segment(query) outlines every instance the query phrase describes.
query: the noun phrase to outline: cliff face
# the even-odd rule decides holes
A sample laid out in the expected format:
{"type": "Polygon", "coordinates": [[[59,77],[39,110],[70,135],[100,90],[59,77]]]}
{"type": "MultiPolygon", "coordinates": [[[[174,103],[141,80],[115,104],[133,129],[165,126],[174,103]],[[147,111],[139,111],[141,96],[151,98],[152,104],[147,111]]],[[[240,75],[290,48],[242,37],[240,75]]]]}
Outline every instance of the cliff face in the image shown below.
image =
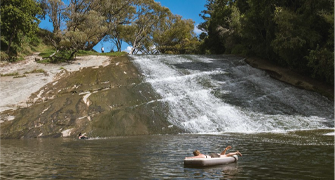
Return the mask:
{"type": "Polygon", "coordinates": [[[24,138],[47,137],[76,137],[80,132],[92,137],[99,137],[148,134],[161,134],[182,132],[177,127],[173,127],[167,120],[166,113],[168,110],[167,105],[163,102],[159,101],[160,97],[152,90],[150,85],[142,82],[141,77],[134,66],[127,57],[120,57],[112,59],[109,65],[96,68],[88,67],[72,73],[62,69],[63,77],[46,85],[36,92],[31,95],[30,99],[34,100],[31,106],[14,110],[3,111],[2,115],[14,117],[15,119],[1,123],[1,138],[24,138]]]}

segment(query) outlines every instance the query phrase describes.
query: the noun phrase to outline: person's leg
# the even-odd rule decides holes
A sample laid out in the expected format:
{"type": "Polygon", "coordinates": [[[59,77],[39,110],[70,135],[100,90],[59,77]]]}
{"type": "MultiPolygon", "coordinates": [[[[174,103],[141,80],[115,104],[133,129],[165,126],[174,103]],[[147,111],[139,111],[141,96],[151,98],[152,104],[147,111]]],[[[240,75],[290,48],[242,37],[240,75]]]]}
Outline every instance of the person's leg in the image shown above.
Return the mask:
{"type": "Polygon", "coordinates": [[[227,157],[231,156],[236,155],[242,156],[242,154],[238,151],[237,151],[233,153],[226,154],[227,157]]]}
{"type": "Polygon", "coordinates": [[[227,150],[231,149],[232,147],[231,146],[227,146],[220,154],[221,155],[225,155],[227,150]]]}

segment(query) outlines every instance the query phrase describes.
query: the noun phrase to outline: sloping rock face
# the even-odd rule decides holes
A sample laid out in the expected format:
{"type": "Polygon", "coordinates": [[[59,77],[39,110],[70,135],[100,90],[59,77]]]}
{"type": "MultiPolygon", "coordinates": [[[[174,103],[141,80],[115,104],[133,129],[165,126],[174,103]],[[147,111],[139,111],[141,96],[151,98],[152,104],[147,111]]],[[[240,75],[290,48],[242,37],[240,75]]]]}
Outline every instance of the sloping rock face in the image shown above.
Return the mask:
{"type": "Polygon", "coordinates": [[[278,80],[292,85],[299,88],[317,92],[318,93],[326,97],[331,100],[334,100],[334,86],[327,84],[324,83],[306,76],[299,74],[293,70],[286,68],[280,66],[270,61],[265,61],[264,59],[254,58],[248,58],[247,57],[246,62],[253,67],[259,69],[264,70],[273,78],[278,80]]]}
{"type": "Polygon", "coordinates": [[[1,138],[27,138],[50,137],[76,137],[81,132],[90,137],[99,137],[156,134],[166,134],[183,132],[179,128],[171,125],[167,120],[168,107],[152,89],[150,85],[142,82],[142,78],[136,69],[127,57],[118,57],[113,59],[109,65],[96,68],[84,68],[79,71],[73,72],[68,72],[63,69],[64,77],[56,81],[49,83],[31,96],[33,104],[28,107],[15,110],[9,110],[1,113],[15,118],[12,120],[1,123],[1,138]]]}

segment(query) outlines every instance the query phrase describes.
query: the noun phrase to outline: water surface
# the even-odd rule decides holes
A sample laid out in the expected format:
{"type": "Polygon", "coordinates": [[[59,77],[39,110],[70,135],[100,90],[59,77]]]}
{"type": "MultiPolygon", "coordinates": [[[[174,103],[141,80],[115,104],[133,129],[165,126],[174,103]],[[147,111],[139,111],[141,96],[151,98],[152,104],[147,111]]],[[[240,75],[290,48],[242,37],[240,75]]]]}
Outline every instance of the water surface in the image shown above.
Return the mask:
{"type": "Polygon", "coordinates": [[[158,135],[85,140],[69,139],[39,139],[17,140],[1,140],[1,179],[334,179],[334,136],[325,135],[331,130],[316,130],[314,131],[301,131],[284,133],[272,133],[250,134],[231,133],[216,135],[190,134],[172,135],[158,135]],[[199,149],[202,153],[219,152],[228,145],[234,146],[232,151],[239,150],[244,154],[237,163],[203,168],[186,168],[183,164],[184,156],[191,156],[194,149],[199,149]]]}

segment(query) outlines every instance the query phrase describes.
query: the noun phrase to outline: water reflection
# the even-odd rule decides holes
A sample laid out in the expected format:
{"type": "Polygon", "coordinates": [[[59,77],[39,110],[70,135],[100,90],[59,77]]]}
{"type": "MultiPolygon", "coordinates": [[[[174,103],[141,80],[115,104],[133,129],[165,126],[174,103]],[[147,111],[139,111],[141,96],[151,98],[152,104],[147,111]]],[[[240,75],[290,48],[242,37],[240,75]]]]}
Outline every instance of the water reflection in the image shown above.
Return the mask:
{"type": "Polygon", "coordinates": [[[223,165],[209,167],[199,168],[184,168],[184,172],[187,177],[198,178],[202,179],[203,178],[212,178],[210,179],[217,178],[232,179],[236,178],[236,177],[241,170],[242,169],[238,167],[238,163],[233,163],[229,164],[223,165]]]}

